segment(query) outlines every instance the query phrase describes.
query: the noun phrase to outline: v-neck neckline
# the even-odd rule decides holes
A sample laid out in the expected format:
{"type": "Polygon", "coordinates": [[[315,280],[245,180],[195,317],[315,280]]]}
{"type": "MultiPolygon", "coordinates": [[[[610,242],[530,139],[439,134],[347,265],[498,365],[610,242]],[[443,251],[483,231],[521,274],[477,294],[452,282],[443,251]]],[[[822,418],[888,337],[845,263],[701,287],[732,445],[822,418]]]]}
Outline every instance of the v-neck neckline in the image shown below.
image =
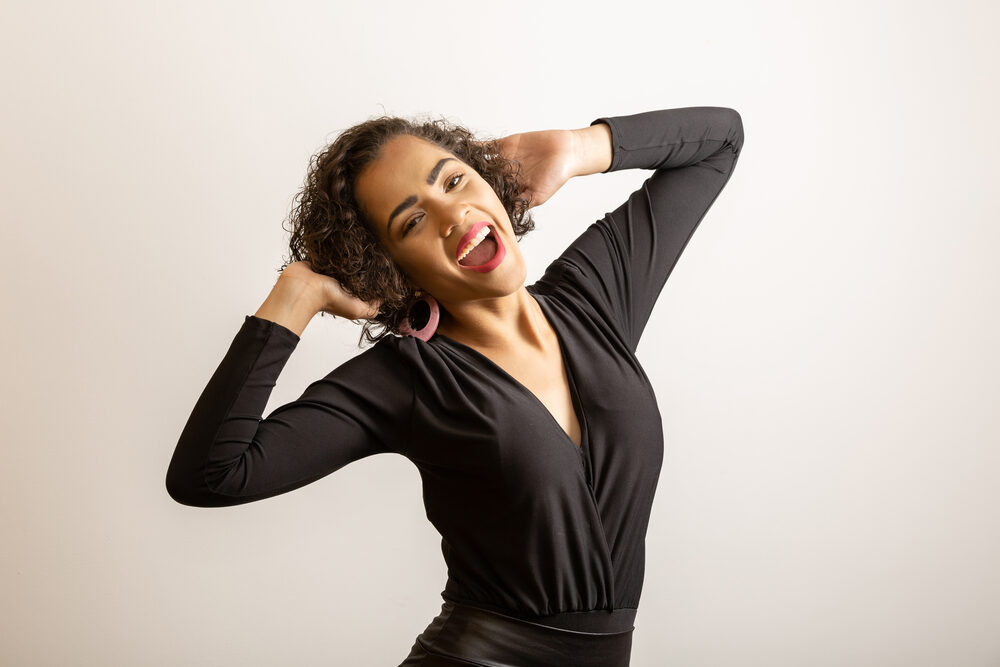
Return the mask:
{"type": "Polygon", "coordinates": [[[578,392],[567,350],[559,330],[555,325],[543,295],[532,294],[529,289],[529,293],[535,299],[557,339],[564,371],[568,381],[571,400],[581,434],[581,440],[579,445],[573,440],[544,403],[531,390],[489,357],[476,349],[444,334],[437,333],[433,335],[440,338],[447,343],[467,351],[485,362],[531,398],[547,416],[566,442],[573,446],[582,456],[587,443],[588,433],[585,414],[578,392]]]}

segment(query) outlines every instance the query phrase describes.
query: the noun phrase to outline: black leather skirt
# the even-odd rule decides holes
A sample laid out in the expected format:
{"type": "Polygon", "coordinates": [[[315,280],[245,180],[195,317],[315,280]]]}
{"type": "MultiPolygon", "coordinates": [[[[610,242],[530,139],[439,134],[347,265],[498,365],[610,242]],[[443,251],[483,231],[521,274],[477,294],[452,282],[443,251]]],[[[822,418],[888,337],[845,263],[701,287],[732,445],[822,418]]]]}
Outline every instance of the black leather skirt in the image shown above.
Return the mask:
{"type": "Polygon", "coordinates": [[[398,667],[466,667],[470,665],[484,667],[629,667],[633,627],[611,632],[598,632],[566,629],[523,620],[479,608],[445,601],[441,612],[417,638],[409,655],[398,667]]]}

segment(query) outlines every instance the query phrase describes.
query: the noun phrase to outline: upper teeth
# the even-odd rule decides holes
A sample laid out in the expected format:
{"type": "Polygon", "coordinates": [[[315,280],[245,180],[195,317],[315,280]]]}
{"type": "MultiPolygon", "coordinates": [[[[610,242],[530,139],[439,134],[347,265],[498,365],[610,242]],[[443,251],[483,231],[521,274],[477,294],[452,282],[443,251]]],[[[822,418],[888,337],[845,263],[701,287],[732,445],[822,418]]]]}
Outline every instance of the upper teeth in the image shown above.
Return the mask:
{"type": "Polygon", "coordinates": [[[490,232],[489,226],[484,226],[469,243],[464,249],[458,258],[459,262],[462,259],[486,237],[490,232]]]}

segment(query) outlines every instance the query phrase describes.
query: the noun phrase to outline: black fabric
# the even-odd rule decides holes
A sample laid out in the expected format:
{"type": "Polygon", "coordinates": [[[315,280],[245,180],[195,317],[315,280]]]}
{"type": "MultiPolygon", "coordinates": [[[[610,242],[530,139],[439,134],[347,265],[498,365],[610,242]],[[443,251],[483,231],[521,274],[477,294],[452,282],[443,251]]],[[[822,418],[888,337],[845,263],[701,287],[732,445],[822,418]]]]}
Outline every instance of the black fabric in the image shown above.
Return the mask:
{"type": "Polygon", "coordinates": [[[577,667],[629,667],[633,627],[615,632],[596,633],[560,629],[445,601],[441,612],[416,639],[410,653],[398,667],[427,667],[461,665],[478,665],[484,667],[552,667],[566,665],[577,667]]]}
{"type": "Polygon", "coordinates": [[[308,386],[300,398],[261,416],[278,377],[300,338],[279,324],[249,314],[196,404],[178,442],[165,479],[168,492],[179,503],[204,507],[237,505],[285,493],[319,479],[356,460],[376,454],[396,453],[412,461],[421,474],[426,515],[440,533],[448,574],[443,599],[561,628],[613,626],[611,612],[633,614],[640,600],[645,568],[644,538],[663,457],[662,426],[654,391],[634,353],[658,296],[695,229],[731,177],[743,142],[742,120],[735,110],[718,107],[687,107],[596,119],[611,127],[613,159],[608,171],[636,168],[655,170],[626,201],[582,232],[530,287],[559,338],[583,439],[578,448],[539,399],[486,356],[439,333],[426,342],[410,337],[384,338],[308,386]]]}

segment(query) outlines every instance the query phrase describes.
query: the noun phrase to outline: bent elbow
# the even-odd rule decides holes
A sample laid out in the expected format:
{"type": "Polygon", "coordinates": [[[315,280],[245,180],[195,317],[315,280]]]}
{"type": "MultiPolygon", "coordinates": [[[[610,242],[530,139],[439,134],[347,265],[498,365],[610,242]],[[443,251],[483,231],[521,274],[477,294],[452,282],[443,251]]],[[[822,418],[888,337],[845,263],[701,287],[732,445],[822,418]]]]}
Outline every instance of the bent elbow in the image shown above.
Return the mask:
{"type": "Polygon", "coordinates": [[[173,500],[180,504],[188,506],[201,507],[206,506],[198,501],[195,493],[193,493],[190,485],[178,479],[168,472],[165,481],[165,487],[168,494],[173,500]]]}
{"type": "Polygon", "coordinates": [[[171,465],[168,469],[165,479],[165,488],[169,496],[175,501],[180,504],[193,507],[213,507],[219,504],[218,500],[204,485],[197,482],[188,474],[184,474],[180,467],[171,465]]]}
{"type": "Polygon", "coordinates": [[[742,149],[744,141],[744,129],[741,115],[737,110],[729,108],[732,116],[730,136],[730,142],[733,146],[735,155],[738,157],[742,149]]]}
{"type": "Polygon", "coordinates": [[[244,495],[240,496],[229,495],[207,484],[202,480],[168,471],[165,481],[165,487],[169,496],[178,503],[186,506],[204,508],[215,508],[232,506],[250,502],[259,499],[259,496],[244,495]]]}

